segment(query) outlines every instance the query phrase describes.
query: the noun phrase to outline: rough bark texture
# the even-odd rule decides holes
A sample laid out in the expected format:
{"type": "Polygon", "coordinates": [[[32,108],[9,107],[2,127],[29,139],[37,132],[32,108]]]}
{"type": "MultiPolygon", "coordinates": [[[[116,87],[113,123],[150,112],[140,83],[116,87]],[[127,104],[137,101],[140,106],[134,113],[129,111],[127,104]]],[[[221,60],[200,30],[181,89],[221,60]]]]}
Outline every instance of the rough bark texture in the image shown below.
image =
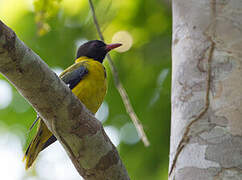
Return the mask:
{"type": "Polygon", "coordinates": [[[127,172],[120,158],[116,149],[105,133],[101,124],[81,103],[71,92],[70,90],[48,67],[34,52],[18,39],[14,32],[0,21],[0,72],[5,76],[32,105],[44,120],[48,127],[53,133],[64,147],[80,175],[86,179],[91,180],[125,180],[129,179],[127,172]]]}
{"type": "Polygon", "coordinates": [[[173,36],[172,59],[173,63],[172,86],[172,124],[171,133],[170,156],[169,179],[174,180],[237,180],[242,179],[242,71],[242,0],[237,0],[173,0],[173,36]]]}

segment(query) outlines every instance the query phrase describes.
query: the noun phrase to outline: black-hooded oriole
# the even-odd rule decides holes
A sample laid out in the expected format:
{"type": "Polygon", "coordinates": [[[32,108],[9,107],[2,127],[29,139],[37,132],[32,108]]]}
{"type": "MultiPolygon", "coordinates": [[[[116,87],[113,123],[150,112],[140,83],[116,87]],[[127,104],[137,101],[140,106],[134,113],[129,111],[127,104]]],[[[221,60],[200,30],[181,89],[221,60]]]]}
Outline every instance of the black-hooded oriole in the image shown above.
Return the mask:
{"type": "MultiPolygon", "coordinates": [[[[62,72],[59,77],[65,82],[72,91],[80,100],[91,112],[95,114],[99,108],[105,96],[106,92],[106,74],[105,69],[102,63],[107,53],[111,50],[122,45],[118,43],[106,45],[104,42],[97,40],[93,40],[83,44],[78,49],[76,59],[74,64],[62,72]]],[[[26,160],[26,170],[32,165],[39,153],[51,144],[56,141],[56,138],[48,129],[41,118],[37,118],[37,119],[34,123],[38,121],[39,122],[37,132],[35,136],[29,145],[25,153],[24,160],[26,160]]]]}

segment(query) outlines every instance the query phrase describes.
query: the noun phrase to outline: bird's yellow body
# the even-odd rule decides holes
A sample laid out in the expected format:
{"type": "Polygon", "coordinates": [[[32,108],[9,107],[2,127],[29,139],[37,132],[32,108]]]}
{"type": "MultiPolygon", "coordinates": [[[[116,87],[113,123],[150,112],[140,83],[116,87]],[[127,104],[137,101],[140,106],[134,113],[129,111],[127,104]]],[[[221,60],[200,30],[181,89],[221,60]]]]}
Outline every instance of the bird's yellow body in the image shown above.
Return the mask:
{"type": "MultiPolygon", "coordinates": [[[[100,62],[90,58],[84,57],[79,57],[75,62],[75,63],[60,74],[60,78],[64,81],[70,86],[71,82],[73,84],[73,76],[72,72],[81,69],[81,71],[77,73],[82,73],[80,79],[78,83],[74,82],[72,89],[72,91],[80,100],[91,112],[95,114],[102,103],[104,98],[106,94],[106,74],[105,69],[100,62]],[[86,71],[83,73],[82,68],[86,71]]],[[[26,166],[26,170],[31,166],[38,155],[43,149],[52,143],[56,140],[50,142],[51,138],[55,138],[41,119],[40,118],[37,133],[35,137],[30,144],[25,154],[26,166]]]]}
{"type": "Polygon", "coordinates": [[[88,74],[84,77],[84,79],[79,82],[72,90],[72,91],[81,101],[91,112],[95,114],[102,103],[104,98],[106,94],[106,87],[107,89],[106,82],[106,74],[105,70],[103,66],[100,62],[90,59],[83,57],[85,58],[80,58],[76,60],[77,65],[79,63],[85,64],[83,65],[86,66],[88,70],[88,74]]]}

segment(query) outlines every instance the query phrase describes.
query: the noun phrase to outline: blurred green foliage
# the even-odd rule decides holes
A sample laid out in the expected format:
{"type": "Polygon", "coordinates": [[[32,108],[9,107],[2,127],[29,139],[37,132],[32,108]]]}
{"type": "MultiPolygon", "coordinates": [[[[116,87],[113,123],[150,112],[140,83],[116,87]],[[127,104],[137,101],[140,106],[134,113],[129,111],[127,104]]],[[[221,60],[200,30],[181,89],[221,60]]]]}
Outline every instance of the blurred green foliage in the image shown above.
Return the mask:
{"type": "Polygon", "coordinates": [[[58,13],[60,6],[60,4],[61,0],[35,0],[33,4],[34,4],[35,15],[35,19],[38,29],[38,34],[41,36],[45,34],[50,31],[50,27],[46,21],[52,17],[53,17],[58,13]]]}
{"type": "MultiPolygon", "coordinates": [[[[146,179],[159,180],[167,179],[169,146],[170,115],[171,65],[171,13],[170,6],[163,0],[150,0],[114,1],[108,0],[98,1],[94,1],[96,9],[97,16],[102,27],[106,41],[110,42],[115,32],[122,30],[128,31],[131,35],[133,39],[133,45],[129,51],[122,53],[112,52],[111,54],[114,60],[120,75],[121,80],[128,93],[135,111],[142,122],[151,144],[147,149],[140,140],[137,144],[127,144],[121,143],[118,147],[121,157],[129,173],[131,179],[136,180],[146,179]]],[[[49,0],[36,0],[34,3],[35,12],[27,10],[12,21],[10,27],[17,33],[18,37],[37,53],[50,67],[60,67],[64,69],[73,64],[78,42],[85,40],[98,39],[95,27],[93,24],[91,15],[87,1],[66,1],[62,3],[58,0],[53,1],[49,0]],[[44,29],[41,37],[36,33],[42,29],[37,25],[40,22],[50,27],[50,31],[44,29]]],[[[8,126],[17,125],[24,131],[29,127],[37,115],[28,103],[14,90],[12,103],[6,108],[0,110],[0,120],[7,124],[8,126]]],[[[108,63],[104,62],[108,73],[108,93],[105,100],[108,104],[109,108],[109,118],[103,125],[112,125],[119,129],[130,120],[126,112],[119,94],[114,85],[112,77],[108,68],[108,63]]]]}

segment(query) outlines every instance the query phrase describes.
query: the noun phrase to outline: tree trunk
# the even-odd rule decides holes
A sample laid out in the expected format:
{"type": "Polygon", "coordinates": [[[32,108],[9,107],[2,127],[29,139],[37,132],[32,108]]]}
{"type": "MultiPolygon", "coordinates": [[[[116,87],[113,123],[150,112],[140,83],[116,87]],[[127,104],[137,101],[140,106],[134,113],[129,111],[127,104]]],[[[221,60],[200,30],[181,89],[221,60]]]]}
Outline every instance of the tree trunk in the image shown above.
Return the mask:
{"type": "Polygon", "coordinates": [[[44,121],[50,130],[64,147],[72,162],[80,175],[87,180],[128,180],[129,178],[128,174],[121,160],[115,147],[106,134],[101,124],[82,104],[66,85],[48,67],[36,54],[21,41],[17,37],[13,31],[0,21],[0,72],[11,81],[19,91],[35,109],[44,121]]]}
{"type": "Polygon", "coordinates": [[[242,180],[242,71],[242,0],[237,0],[173,0],[173,34],[172,57],[173,63],[172,86],[172,117],[169,177],[170,180],[220,180],[224,179],[237,180],[242,180]]]}

